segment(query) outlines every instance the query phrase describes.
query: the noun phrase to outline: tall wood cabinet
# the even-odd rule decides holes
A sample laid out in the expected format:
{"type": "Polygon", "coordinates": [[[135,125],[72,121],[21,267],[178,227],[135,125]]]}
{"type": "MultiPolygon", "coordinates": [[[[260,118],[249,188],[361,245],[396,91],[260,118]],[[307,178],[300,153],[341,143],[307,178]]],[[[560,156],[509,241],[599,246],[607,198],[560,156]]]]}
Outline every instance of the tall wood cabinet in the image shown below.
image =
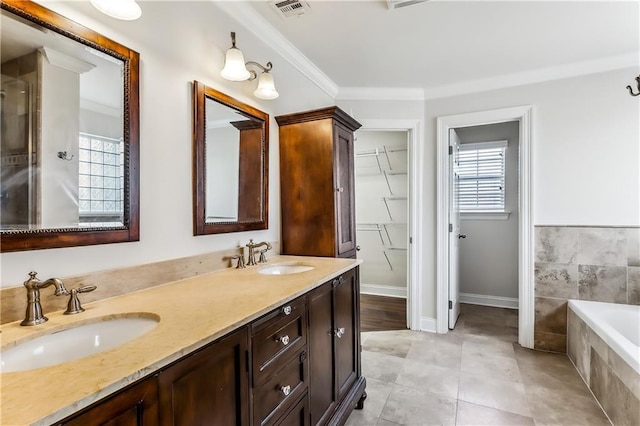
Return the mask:
{"type": "Polygon", "coordinates": [[[355,258],[356,249],[354,174],[354,131],[362,126],[337,106],[275,117],[279,125],[282,222],[282,235],[281,250],[283,254],[355,258]]]}

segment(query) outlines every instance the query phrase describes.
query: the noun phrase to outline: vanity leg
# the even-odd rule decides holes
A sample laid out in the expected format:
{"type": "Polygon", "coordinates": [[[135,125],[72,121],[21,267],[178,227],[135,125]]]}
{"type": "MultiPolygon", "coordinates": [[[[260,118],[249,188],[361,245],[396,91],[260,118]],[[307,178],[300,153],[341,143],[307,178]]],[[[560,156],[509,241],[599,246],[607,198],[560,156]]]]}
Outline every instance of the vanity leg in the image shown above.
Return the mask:
{"type": "Polygon", "coordinates": [[[358,401],[355,407],[355,409],[362,410],[364,407],[364,402],[367,397],[367,394],[365,390],[362,395],[358,401]]]}

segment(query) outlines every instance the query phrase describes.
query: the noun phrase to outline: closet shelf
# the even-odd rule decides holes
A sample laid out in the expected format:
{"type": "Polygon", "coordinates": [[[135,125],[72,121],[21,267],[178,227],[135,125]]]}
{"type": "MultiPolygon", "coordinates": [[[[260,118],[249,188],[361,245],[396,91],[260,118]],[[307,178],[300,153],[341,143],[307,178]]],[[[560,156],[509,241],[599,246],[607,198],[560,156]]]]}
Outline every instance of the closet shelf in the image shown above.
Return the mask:
{"type": "Polygon", "coordinates": [[[386,158],[388,166],[388,170],[392,170],[393,168],[389,157],[389,153],[402,152],[406,152],[408,148],[396,148],[384,146],[381,148],[375,148],[375,149],[358,152],[356,154],[356,158],[367,157],[375,156],[376,158],[378,169],[382,172],[383,170],[379,158],[382,153],[386,158]]]}

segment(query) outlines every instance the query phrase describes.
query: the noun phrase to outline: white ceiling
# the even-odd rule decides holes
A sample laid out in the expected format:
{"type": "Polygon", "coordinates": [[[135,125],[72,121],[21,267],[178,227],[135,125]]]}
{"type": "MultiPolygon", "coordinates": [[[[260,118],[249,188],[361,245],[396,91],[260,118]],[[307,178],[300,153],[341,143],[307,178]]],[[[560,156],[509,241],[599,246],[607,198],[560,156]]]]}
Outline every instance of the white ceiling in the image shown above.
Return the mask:
{"type": "Polygon", "coordinates": [[[428,92],[465,83],[471,88],[474,83],[503,80],[519,76],[526,80],[536,73],[544,79],[639,65],[640,44],[640,1],[535,1],[473,1],[435,0],[389,11],[385,0],[335,1],[313,1],[308,2],[313,12],[298,17],[283,19],[264,1],[253,1],[250,9],[281,34],[340,88],[366,87],[385,88],[421,88],[428,92]]]}

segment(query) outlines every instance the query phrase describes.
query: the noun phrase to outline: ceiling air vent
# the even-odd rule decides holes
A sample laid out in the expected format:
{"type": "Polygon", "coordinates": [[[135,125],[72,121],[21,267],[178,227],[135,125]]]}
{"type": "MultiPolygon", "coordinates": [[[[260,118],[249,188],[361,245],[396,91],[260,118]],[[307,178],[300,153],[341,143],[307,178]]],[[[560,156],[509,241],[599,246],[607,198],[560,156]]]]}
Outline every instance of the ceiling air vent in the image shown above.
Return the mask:
{"type": "Polygon", "coordinates": [[[429,0],[386,0],[387,5],[389,9],[396,9],[428,1],[429,0]]]}
{"type": "Polygon", "coordinates": [[[301,15],[310,13],[311,9],[309,5],[306,1],[294,0],[277,0],[269,2],[271,7],[275,10],[277,14],[283,18],[288,18],[301,15]]]}

